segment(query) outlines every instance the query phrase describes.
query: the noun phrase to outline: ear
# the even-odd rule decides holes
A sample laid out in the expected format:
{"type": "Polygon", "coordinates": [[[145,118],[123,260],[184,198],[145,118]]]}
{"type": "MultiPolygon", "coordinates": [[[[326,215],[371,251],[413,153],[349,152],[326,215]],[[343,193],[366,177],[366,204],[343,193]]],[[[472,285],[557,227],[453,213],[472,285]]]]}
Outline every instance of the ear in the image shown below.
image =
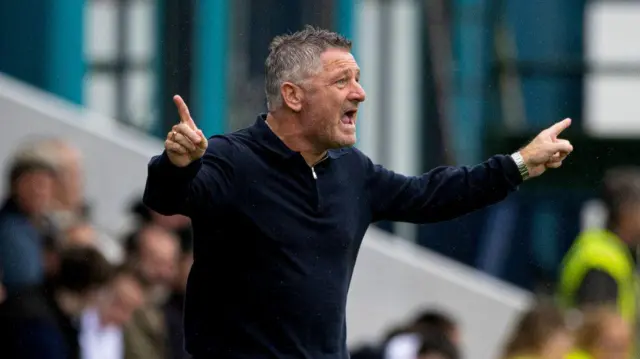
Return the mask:
{"type": "Polygon", "coordinates": [[[283,103],[288,107],[295,112],[301,111],[303,98],[304,96],[302,89],[298,86],[292,83],[288,82],[284,82],[281,87],[281,95],[283,99],[283,103]]]}

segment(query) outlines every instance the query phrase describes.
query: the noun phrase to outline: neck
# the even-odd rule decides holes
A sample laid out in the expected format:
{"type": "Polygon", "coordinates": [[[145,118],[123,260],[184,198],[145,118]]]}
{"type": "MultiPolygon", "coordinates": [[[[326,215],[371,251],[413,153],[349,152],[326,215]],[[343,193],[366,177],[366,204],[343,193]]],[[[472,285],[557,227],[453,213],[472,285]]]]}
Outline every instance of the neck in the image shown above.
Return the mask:
{"type": "Polygon", "coordinates": [[[279,114],[277,119],[271,111],[267,116],[266,122],[274,134],[279,137],[282,142],[290,149],[301,154],[305,161],[309,166],[313,166],[324,158],[327,153],[327,149],[317,149],[311,142],[307,140],[299,123],[293,116],[287,116],[284,114],[279,114]]]}

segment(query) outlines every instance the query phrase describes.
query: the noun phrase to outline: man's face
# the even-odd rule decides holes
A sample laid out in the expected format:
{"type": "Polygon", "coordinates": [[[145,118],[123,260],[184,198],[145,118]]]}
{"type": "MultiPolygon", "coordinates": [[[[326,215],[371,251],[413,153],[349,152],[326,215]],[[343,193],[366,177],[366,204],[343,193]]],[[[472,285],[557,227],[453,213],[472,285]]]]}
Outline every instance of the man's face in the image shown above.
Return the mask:
{"type": "Polygon", "coordinates": [[[160,230],[148,231],[141,242],[140,253],[140,268],[146,280],[155,285],[167,286],[171,284],[175,277],[177,269],[178,253],[178,245],[176,240],[168,233],[160,230]]]}
{"type": "Polygon", "coordinates": [[[18,179],[16,191],[17,200],[21,209],[31,215],[39,215],[47,211],[51,204],[53,198],[54,180],[54,176],[50,172],[38,170],[29,172],[24,174],[18,179]]]}
{"type": "Polygon", "coordinates": [[[359,83],[360,73],[359,67],[351,53],[344,49],[329,49],[321,55],[322,68],[319,72],[308,79],[303,87],[304,93],[301,110],[301,116],[304,120],[305,132],[310,138],[311,142],[322,148],[337,148],[351,146],[356,143],[356,122],[358,105],[365,100],[365,92],[359,83]]]}
{"type": "Polygon", "coordinates": [[[121,326],[128,322],[133,314],[144,302],[144,295],[141,285],[134,279],[129,276],[120,276],[115,278],[111,286],[109,286],[101,299],[100,307],[101,319],[104,325],[110,325],[121,326]]]}

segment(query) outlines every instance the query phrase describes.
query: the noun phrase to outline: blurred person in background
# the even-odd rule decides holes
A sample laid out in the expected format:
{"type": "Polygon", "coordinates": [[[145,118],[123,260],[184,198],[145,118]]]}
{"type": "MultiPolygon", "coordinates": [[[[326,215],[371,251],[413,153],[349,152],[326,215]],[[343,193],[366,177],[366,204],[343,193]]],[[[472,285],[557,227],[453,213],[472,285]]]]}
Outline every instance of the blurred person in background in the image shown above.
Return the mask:
{"type": "Polygon", "coordinates": [[[135,246],[135,241],[134,239],[138,230],[148,225],[156,225],[174,233],[179,237],[181,243],[187,243],[192,241],[192,234],[191,221],[188,217],[181,215],[176,215],[166,216],[150,209],[143,203],[141,199],[137,199],[132,205],[130,210],[134,217],[134,229],[125,241],[125,246],[128,247],[135,246]]]}
{"type": "Polygon", "coordinates": [[[61,252],[68,248],[79,247],[91,247],[99,249],[96,243],[96,233],[94,228],[88,222],[82,221],[68,226],[63,232],[58,228],[50,230],[44,237],[42,249],[42,253],[44,266],[45,278],[55,276],[59,267],[60,257],[61,252]]]}
{"type": "Polygon", "coordinates": [[[573,336],[565,321],[562,311],[558,308],[546,302],[537,305],[522,315],[511,334],[510,338],[506,344],[502,359],[564,359],[567,354],[572,350],[573,342],[573,336]]]}
{"type": "Polygon", "coordinates": [[[600,308],[590,308],[585,311],[583,323],[577,331],[576,336],[576,350],[567,356],[567,359],[631,359],[633,344],[633,330],[629,323],[619,314],[615,308],[605,307],[600,308]]]}
{"type": "Polygon", "coordinates": [[[0,355],[3,359],[80,359],[77,320],[82,312],[88,307],[94,305],[99,290],[109,281],[112,268],[106,260],[96,249],[88,247],[78,247],[65,250],[61,254],[59,271],[56,276],[43,285],[25,289],[9,296],[5,302],[0,305],[0,336],[3,342],[0,355]]]}
{"type": "Polygon", "coordinates": [[[419,314],[415,320],[404,330],[390,338],[385,347],[385,359],[414,359],[424,337],[435,334],[437,335],[442,334],[455,346],[460,345],[460,335],[458,326],[453,318],[443,312],[435,310],[426,310],[419,314]]]}
{"type": "Polygon", "coordinates": [[[144,203],[162,215],[186,214],[193,220],[196,254],[189,281],[185,307],[185,335],[187,350],[197,359],[220,357],[230,358],[285,357],[314,358],[347,358],[346,331],[346,305],[349,286],[359,249],[366,231],[372,223],[384,220],[423,223],[452,219],[501,201],[527,178],[539,176],[549,168],[558,168],[573,149],[569,141],[557,137],[572,123],[568,118],[541,132],[527,145],[510,156],[496,155],[480,165],[469,167],[440,167],[419,176],[404,176],[377,165],[355,147],[358,105],[366,98],[360,82],[360,70],[351,52],[351,42],[340,35],[326,30],[307,27],[301,31],[273,38],[265,64],[268,113],[258,115],[254,125],[231,134],[215,136],[208,140],[191,117],[187,106],[179,95],[174,97],[181,119],[166,136],[165,151],[149,161],[144,203]],[[225,291],[223,296],[210,290],[213,282],[225,291]]]}
{"type": "Polygon", "coordinates": [[[558,285],[558,294],[560,302],[567,308],[578,308],[597,305],[614,305],[625,320],[635,327],[636,323],[638,296],[636,290],[637,280],[635,250],[640,242],[640,168],[636,167],[610,169],[604,177],[602,198],[608,210],[607,225],[605,229],[589,229],[580,234],[564,257],[558,285]]]}
{"type": "Polygon", "coordinates": [[[80,330],[79,335],[81,359],[123,359],[125,355],[124,349],[123,326],[130,322],[134,312],[144,304],[144,292],[142,284],[134,272],[123,266],[117,269],[109,284],[102,290],[97,299],[95,306],[84,311],[80,320],[80,330]]]}
{"type": "Polygon", "coordinates": [[[48,163],[37,158],[18,152],[10,166],[8,182],[8,196],[0,210],[0,271],[3,284],[9,294],[26,287],[41,284],[44,277],[43,259],[42,255],[44,236],[50,229],[45,218],[51,208],[53,200],[55,183],[57,176],[55,169],[48,163]]]}
{"type": "Polygon", "coordinates": [[[26,154],[31,157],[39,158],[53,166],[58,174],[55,183],[54,197],[51,211],[53,215],[62,216],[86,217],[87,211],[84,195],[84,179],[82,157],[81,152],[69,142],[59,138],[43,138],[31,140],[25,143],[20,146],[21,152],[26,154]]]}
{"type": "Polygon", "coordinates": [[[93,246],[97,248],[99,247],[97,241],[98,235],[94,226],[86,220],[77,219],[73,222],[68,224],[63,234],[63,245],[68,246],[93,246]]]}
{"type": "Polygon", "coordinates": [[[166,318],[163,308],[173,287],[176,275],[179,256],[179,241],[174,234],[157,225],[147,225],[140,230],[134,238],[134,245],[129,250],[127,261],[141,279],[144,286],[144,305],[134,313],[131,321],[125,325],[124,337],[125,341],[125,359],[167,358],[169,341],[166,318]]]}
{"type": "Polygon", "coordinates": [[[184,302],[188,277],[193,261],[193,244],[190,238],[180,238],[180,243],[181,253],[177,272],[171,294],[164,306],[164,311],[167,324],[169,343],[169,359],[188,359],[192,357],[184,350],[184,327],[183,322],[184,306],[184,302]]]}
{"type": "Polygon", "coordinates": [[[20,146],[21,152],[31,157],[38,158],[48,163],[55,169],[57,174],[54,189],[54,194],[51,209],[46,213],[52,231],[58,232],[61,240],[71,244],[76,243],[90,244],[98,248],[107,259],[113,264],[121,264],[123,257],[121,246],[110,236],[97,230],[90,217],[90,209],[86,202],[84,177],[83,156],[79,149],[71,143],[61,138],[40,138],[29,141],[20,146]]]}
{"type": "Polygon", "coordinates": [[[434,332],[422,337],[420,345],[416,355],[417,359],[460,359],[459,350],[455,344],[450,340],[450,336],[443,333],[438,333],[434,332]]]}

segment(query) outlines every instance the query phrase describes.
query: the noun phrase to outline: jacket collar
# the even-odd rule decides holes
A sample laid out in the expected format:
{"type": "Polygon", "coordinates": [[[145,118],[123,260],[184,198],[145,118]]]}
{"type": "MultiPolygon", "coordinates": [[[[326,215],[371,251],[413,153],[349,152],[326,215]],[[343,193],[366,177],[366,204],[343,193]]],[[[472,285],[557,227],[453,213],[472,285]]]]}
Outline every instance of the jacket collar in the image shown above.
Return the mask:
{"type": "MultiPolygon", "coordinates": [[[[285,159],[289,159],[299,154],[299,152],[294,151],[285,145],[282,141],[271,129],[266,123],[267,113],[259,114],[256,121],[249,129],[251,134],[263,147],[285,159]]],[[[348,150],[344,148],[340,149],[332,149],[328,151],[328,157],[332,159],[338,158],[347,152],[348,150]]]]}

